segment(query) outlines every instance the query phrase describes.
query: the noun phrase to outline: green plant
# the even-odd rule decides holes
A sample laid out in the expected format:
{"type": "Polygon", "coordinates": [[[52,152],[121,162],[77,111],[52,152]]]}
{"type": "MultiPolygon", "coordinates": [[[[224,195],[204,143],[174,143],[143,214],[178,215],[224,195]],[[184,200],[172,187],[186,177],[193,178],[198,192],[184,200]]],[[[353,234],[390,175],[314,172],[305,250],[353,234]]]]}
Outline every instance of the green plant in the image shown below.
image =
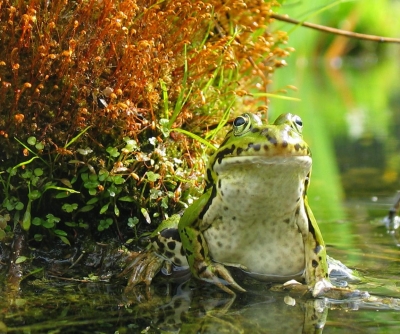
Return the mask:
{"type": "Polygon", "coordinates": [[[0,241],[4,239],[6,235],[7,229],[7,227],[9,231],[8,221],[9,222],[11,218],[9,213],[7,213],[3,215],[0,215],[0,241]]]}
{"type": "Polygon", "coordinates": [[[12,223],[19,223],[38,240],[50,235],[59,237],[66,243],[69,228],[111,231],[110,227],[126,221],[125,228],[136,228],[140,221],[154,224],[187,205],[201,190],[205,151],[214,149],[217,134],[232,117],[237,102],[242,104],[241,111],[254,110],[274,92],[266,92],[270,74],[285,64],[280,60],[289,54],[285,33],[268,30],[270,10],[279,3],[275,1],[232,0],[226,6],[219,1],[150,1],[143,3],[134,0],[66,2],[50,2],[46,7],[38,0],[5,3],[0,14],[0,29],[4,32],[0,37],[0,104],[0,154],[8,157],[0,172],[0,183],[3,195],[1,232],[10,231],[12,223]],[[60,220],[54,222],[49,214],[60,220]]]}
{"type": "MultiPolygon", "coordinates": [[[[58,228],[57,229],[57,224],[62,220],[58,217],[56,217],[52,214],[47,214],[45,219],[43,219],[39,217],[34,217],[32,220],[32,224],[36,226],[40,226],[50,231],[56,236],[62,240],[66,244],[70,245],[70,243],[67,237],[67,232],[58,228]]],[[[34,238],[36,239],[34,240],[40,241],[44,238],[42,234],[35,234],[34,238]]]]}
{"type": "Polygon", "coordinates": [[[110,227],[113,223],[113,222],[112,218],[108,218],[104,219],[101,219],[98,226],[98,230],[101,231],[102,231],[110,227]]]}

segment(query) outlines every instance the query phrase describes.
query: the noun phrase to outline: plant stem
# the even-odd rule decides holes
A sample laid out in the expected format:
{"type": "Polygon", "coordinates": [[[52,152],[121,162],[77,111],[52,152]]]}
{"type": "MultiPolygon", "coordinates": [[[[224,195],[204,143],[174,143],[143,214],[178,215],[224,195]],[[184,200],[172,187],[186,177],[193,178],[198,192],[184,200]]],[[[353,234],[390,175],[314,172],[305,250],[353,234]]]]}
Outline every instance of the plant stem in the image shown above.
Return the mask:
{"type": "Polygon", "coordinates": [[[373,35],[365,34],[358,33],[344,30],[325,26],[307,22],[295,20],[288,17],[288,16],[271,13],[270,17],[280,21],[288,22],[289,23],[299,25],[321,31],[333,34],[344,36],[351,38],[366,40],[377,42],[386,43],[400,43],[400,39],[398,38],[385,37],[373,35]]]}

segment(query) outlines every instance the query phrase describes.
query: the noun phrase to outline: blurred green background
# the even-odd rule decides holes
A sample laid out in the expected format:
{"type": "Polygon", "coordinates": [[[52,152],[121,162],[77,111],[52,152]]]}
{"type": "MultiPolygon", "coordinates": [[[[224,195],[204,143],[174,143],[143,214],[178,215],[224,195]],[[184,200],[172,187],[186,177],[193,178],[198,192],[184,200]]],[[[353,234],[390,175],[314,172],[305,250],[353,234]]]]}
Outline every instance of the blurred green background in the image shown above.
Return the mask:
{"type": "MultiPolygon", "coordinates": [[[[389,206],[390,198],[400,186],[400,116],[399,65],[400,45],[379,43],[347,38],[281,22],[275,21],[274,28],[290,32],[288,46],[292,46],[296,49],[287,60],[288,66],[276,72],[271,92],[287,91],[287,95],[299,98],[300,102],[271,98],[269,118],[273,119],[282,112],[292,112],[300,115],[304,123],[304,135],[312,149],[314,162],[312,180],[309,195],[311,205],[318,220],[336,221],[348,218],[346,202],[357,200],[371,202],[371,211],[376,207],[375,203],[383,198],[386,204],[379,207],[377,215],[385,215],[389,206]],[[298,88],[292,90],[291,85],[298,88]]],[[[359,1],[284,1],[278,14],[287,14],[292,18],[366,34],[378,35],[388,37],[400,37],[400,1],[378,0],[361,0],[359,1]]]]}

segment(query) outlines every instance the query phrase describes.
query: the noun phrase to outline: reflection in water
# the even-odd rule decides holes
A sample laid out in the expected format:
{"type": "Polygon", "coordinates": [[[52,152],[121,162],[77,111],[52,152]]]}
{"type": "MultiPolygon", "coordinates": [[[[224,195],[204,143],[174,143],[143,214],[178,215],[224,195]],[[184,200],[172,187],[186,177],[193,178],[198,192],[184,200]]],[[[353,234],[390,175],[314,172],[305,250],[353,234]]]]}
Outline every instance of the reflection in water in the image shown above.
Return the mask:
{"type": "MultiPolygon", "coordinates": [[[[363,280],[350,286],[355,289],[368,290],[373,296],[367,299],[351,299],[340,301],[308,298],[301,292],[270,289],[270,285],[242,277],[244,286],[248,292],[233,298],[212,285],[193,280],[182,284],[163,284],[159,278],[158,283],[148,288],[140,286],[128,294],[124,293],[125,284],[84,283],[38,280],[25,280],[23,294],[9,295],[0,292],[0,307],[3,311],[0,320],[0,332],[17,333],[27,332],[38,333],[57,331],[64,333],[89,333],[93,332],[120,333],[303,333],[347,333],[351,330],[361,333],[370,331],[383,333],[400,331],[400,288],[397,283],[400,270],[399,250],[386,230],[381,218],[371,222],[371,202],[349,202],[348,209],[353,215],[348,215],[352,233],[356,235],[352,243],[345,243],[333,228],[324,234],[326,238],[335,241],[327,246],[330,255],[345,262],[349,266],[358,269],[363,280]]],[[[329,225],[336,226],[344,223],[332,220],[329,225]]],[[[378,203],[382,208],[385,203],[378,203]]]]}
{"type": "Polygon", "coordinates": [[[335,327],[335,333],[348,333],[350,328],[362,332],[371,327],[388,328],[390,320],[391,330],[400,330],[400,323],[395,320],[400,310],[400,299],[372,297],[364,301],[356,299],[341,301],[306,298],[303,293],[267,290],[267,285],[259,283],[247,285],[248,293],[238,295],[234,297],[223,292],[216,287],[193,280],[179,285],[171,284],[153,284],[151,288],[139,287],[128,294],[123,294],[123,285],[61,283],[32,281],[24,291],[24,295],[11,300],[2,296],[0,306],[3,311],[0,321],[0,332],[16,333],[49,333],[55,331],[65,333],[90,333],[94,332],[117,333],[302,333],[306,334],[328,332],[335,327]],[[377,313],[376,310],[386,311],[377,313]]]}

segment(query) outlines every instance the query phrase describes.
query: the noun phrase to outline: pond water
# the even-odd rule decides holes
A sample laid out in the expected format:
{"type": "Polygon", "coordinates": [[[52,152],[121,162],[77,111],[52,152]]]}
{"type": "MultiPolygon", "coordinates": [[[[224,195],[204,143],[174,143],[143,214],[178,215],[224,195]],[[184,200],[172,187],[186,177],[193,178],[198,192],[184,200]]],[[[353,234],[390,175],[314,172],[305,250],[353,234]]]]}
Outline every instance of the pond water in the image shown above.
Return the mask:
{"type": "Polygon", "coordinates": [[[295,102],[274,99],[271,103],[270,113],[273,118],[282,112],[293,112],[303,117],[305,138],[313,150],[314,166],[309,196],[311,206],[318,221],[331,256],[356,269],[365,279],[354,287],[385,298],[374,303],[362,303],[355,301],[340,303],[324,300],[311,300],[281,292],[271,292],[265,284],[244,283],[249,292],[233,299],[215,288],[190,282],[186,284],[156,284],[151,290],[141,289],[134,294],[124,295],[122,284],[82,283],[49,279],[48,283],[33,280],[24,286],[24,294],[7,295],[0,289],[0,333],[227,333],[395,333],[400,331],[400,282],[400,233],[388,233],[381,221],[393,203],[396,190],[400,188],[400,135],[399,68],[395,57],[383,61],[367,59],[363,62],[352,60],[344,61],[342,68],[330,69],[322,61],[311,67],[301,58],[296,59],[297,64],[278,72],[276,84],[294,84],[301,89],[296,95],[303,101],[295,102]],[[321,329],[314,329],[319,323],[321,329]]]}
{"type": "Polygon", "coordinates": [[[339,303],[321,299],[317,300],[303,298],[301,294],[267,290],[270,286],[247,279],[241,282],[249,292],[232,298],[213,286],[191,282],[182,285],[160,283],[147,290],[143,287],[133,293],[125,294],[123,284],[91,283],[81,283],[56,279],[32,280],[24,285],[24,293],[13,296],[2,293],[0,301],[0,333],[228,333],[350,333],[396,333],[400,331],[400,251],[395,234],[389,234],[379,218],[386,213],[392,198],[384,198],[378,201],[364,200],[345,201],[345,220],[325,220],[320,225],[326,239],[329,254],[335,258],[358,270],[363,278],[362,282],[352,286],[384,299],[375,303],[362,303],[357,300],[350,300],[339,303]],[[317,323],[325,324],[323,330],[314,329],[317,323]],[[341,235],[342,225],[346,225],[346,235],[341,235]]]}

